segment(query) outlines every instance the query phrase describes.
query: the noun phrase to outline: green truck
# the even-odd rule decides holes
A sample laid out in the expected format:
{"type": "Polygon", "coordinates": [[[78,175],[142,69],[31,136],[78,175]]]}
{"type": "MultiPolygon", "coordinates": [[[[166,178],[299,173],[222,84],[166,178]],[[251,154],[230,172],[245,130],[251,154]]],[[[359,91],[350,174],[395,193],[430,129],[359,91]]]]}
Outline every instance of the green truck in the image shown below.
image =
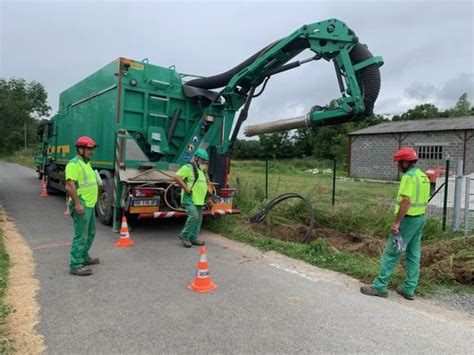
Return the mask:
{"type": "Polygon", "coordinates": [[[359,120],[371,113],[380,88],[380,67],[383,63],[382,57],[374,57],[345,23],[334,18],[304,26],[285,38],[275,41],[230,70],[210,77],[196,77],[178,72],[174,66],[164,67],[151,64],[147,59],[138,61],[120,57],[60,94],[58,113],[38,127],[38,136],[42,144],[41,153],[35,158],[39,177],[44,177],[48,192],[65,191],[64,170],[68,160],[76,155],[74,143],[79,136],[90,136],[99,144],[91,162],[101,175],[103,186],[96,209],[101,222],[118,230],[121,216],[125,213],[144,218],[165,218],[181,216],[185,214],[180,204],[179,189],[174,183],[173,177],[176,170],[191,159],[196,149],[200,147],[206,149],[210,156],[208,175],[212,198],[204,210],[204,215],[222,215],[240,213],[231,203],[236,191],[229,186],[229,152],[247,115],[252,100],[263,92],[270,77],[312,61],[324,60],[333,62],[342,96],[324,106],[314,105],[303,120],[275,123],[272,131],[285,130],[306,126],[316,129],[321,126],[359,120]],[[308,59],[288,62],[305,50],[313,51],[308,59]]]}

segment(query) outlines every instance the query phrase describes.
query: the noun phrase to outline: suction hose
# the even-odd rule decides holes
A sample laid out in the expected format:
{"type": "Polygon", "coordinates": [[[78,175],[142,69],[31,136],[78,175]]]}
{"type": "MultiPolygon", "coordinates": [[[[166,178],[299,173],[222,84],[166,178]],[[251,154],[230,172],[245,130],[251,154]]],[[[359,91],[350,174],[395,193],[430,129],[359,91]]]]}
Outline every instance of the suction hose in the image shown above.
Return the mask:
{"type": "Polygon", "coordinates": [[[307,231],[305,235],[301,241],[301,243],[307,243],[314,226],[314,216],[313,207],[309,200],[302,196],[298,194],[294,193],[286,193],[278,196],[272,200],[264,207],[258,211],[253,215],[249,219],[250,223],[258,223],[264,220],[269,212],[277,205],[287,199],[292,198],[297,198],[303,200],[307,206],[310,217],[310,224],[307,231]]]}

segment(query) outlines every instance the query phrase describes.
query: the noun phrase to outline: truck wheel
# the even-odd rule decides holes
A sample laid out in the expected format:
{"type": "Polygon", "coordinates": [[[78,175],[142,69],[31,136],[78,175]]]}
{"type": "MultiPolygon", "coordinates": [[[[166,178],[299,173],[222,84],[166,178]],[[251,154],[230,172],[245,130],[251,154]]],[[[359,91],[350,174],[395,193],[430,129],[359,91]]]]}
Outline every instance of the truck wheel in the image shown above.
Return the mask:
{"type": "Polygon", "coordinates": [[[55,166],[51,165],[45,169],[44,177],[46,185],[46,189],[48,193],[49,194],[53,195],[59,193],[59,191],[51,186],[51,178],[49,172],[54,171],[55,166]]]}
{"type": "Polygon", "coordinates": [[[45,175],[45,180],[47,193],[50,194],[57,194],[58,192],[57,190],[51,187],[50,182],[50,177],[49,175],[45,175]]]}
{"type": "Polygon", "coordinates": [[[53,194],[51,195],[57,194],[60,192],[59,190],[51,186],[51,179],[50,172],[55,172],[57,171],[57,167],[55,164],[51,164],[45,168],[44,177],[48,194],[53,194]]]}
{"type": "Polygon", "coordinates": [[[111,225],[113,216],[113,178],[109,171],[101,171],[100,173],[103,178],[103,185],[99,192],[99,197],[98,202],[96,206],[96,211],[98,216],[101,223],[105,225],[111,225]]]}

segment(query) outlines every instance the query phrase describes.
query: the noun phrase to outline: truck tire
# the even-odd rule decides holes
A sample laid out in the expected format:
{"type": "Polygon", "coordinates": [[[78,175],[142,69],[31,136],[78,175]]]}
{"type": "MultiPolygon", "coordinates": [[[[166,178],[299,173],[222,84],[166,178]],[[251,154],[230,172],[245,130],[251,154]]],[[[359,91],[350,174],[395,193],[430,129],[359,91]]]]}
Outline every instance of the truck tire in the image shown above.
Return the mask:
{"type": "Polygon", "coordinates": [[[45,171],[44,177],[46,185],[46,189],[48,193],[48,194],[52,195],[57,194],[61,191],[59,191],[55,188],[52,187],[50,182],[51,180],[51,178],[49,172],[51,171],[55,171],[56,167],[56,165],[52,164],[46,168],[45,171]]]}
{"type": "Polygon", "coordinates": [[[58,193],[58,190],[54,189],[56,188],[51,187],[50,182],[50,177],[49,175],[45,175],[46,189],[48,193],[48,194],[53,195],[58,193]]]}
{"type": "Polygon", "coordinates": [[[98,202],[96,205],[96,212],[99,219],[101,223],[108,226],[112,225],[113,213],[113,176],[109,171],[105,170],[101,170],[100,173],[103,181],[103,185],[99,192],[99,197],[98,202]]]}

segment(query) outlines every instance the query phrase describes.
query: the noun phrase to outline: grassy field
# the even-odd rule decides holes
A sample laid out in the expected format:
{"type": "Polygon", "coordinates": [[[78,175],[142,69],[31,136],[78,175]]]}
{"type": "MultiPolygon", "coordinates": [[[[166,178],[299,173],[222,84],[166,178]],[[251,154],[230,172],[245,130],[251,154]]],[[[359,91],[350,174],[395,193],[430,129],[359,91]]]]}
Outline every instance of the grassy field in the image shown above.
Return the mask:
{"type": "MultiPolygon", "coordinates": [[[[304,160],[284,161],[271,161],[269,165],[268,200],[286,192],[296,192],[308,198],[314,206],[316,211],[315,216],[319,225],[345,231],[353,231],[381,236],[385,234],[385,228],[391,212],[391,202],[396,191],[398,185],[351,181],[340,181],[340,176],[336,183],[336,193],[335,197],[337,209],[332,209],[332,173],[328,167],[329,163],[312,163],[310,159],[304,160]],[[321,172],[316,174],[305,171],[317,169],[321,172]]],[[[254,161],[239,161],[232,163],[231,173],[234,185],[238,186],[239,192],[236,201],[247,213],[265,204],[265,179],[264,162],[254,161]]],[[[280,217],[287,217],[293,220],[300,220],[305,217],[305,209],[295,206],[295,208],[286,208],[279,213],[280,217]]]]}
{"type": "MultiPolygon", "coordinates": [[[[218,219],[206,219],[206,227],[236,240],[251,244],[263,250],[274,250],[286,255],[306,261],[314,265],[345,273],[366,282],[370,281],[378,272],[379,258],[385,242],[393,214],[392,204],[398,187],[396,183],[389,183],[354,181],[346,179],[344,171],[337,172],[335,206],[332,205],[332,174],[329,170],[331,162],[321,163],[308,160],[269,161],[268,199],[265,199],[265,161],[234,161],[231,167],[231,185],[237,187],[238,194],[233,202],[243,211],[241,215],[218,219]],[[309,214],[304,204],[295,200],[283,203],[270,212],[263,226],[253,225],[248,222],[248,218],[273,198],[285,192],[296,192],[310,200],[314,207],[315,226],[317,235],[310,244],[304,245],[297,242],[296,234],[301,236],[309,222],[309,214]],[[361,248],[354,249],[359,243],[361,248]],[[319,173],[313,174],[317,168],[319,173]]],[[[427,264],[423,266],[418,293],[423,294],[435,291],[438,286],[448,287],[454,290],[474,292],[474,287],[462,285],[456,280],[455,266],[458,260],[468,261],[462,264],[464,274],[467,268],[474,272],[474,237],[466,242],[456,233],[442,231],[440,220],[428,217],[423,243],[427,248],[425,261],[433,257],[433,264],[427,264]],[[435,258],[440,255],[444,256],[439,261],[435,258]]],[[[392,287],[396,286],[404,277],[400,266],[392,279],[392,287]]]]}
{"type": "Polygon", "coordinates": [[[0,156],[0,160],[3,161],[14,163],[29,167],[33,169],[37,168],[36,167],[34,162],[34,158],[37,153],[37,148],[35,147],[31,147],[29,148],[20,150],[11,155],[4,156],[0,156]]]}

